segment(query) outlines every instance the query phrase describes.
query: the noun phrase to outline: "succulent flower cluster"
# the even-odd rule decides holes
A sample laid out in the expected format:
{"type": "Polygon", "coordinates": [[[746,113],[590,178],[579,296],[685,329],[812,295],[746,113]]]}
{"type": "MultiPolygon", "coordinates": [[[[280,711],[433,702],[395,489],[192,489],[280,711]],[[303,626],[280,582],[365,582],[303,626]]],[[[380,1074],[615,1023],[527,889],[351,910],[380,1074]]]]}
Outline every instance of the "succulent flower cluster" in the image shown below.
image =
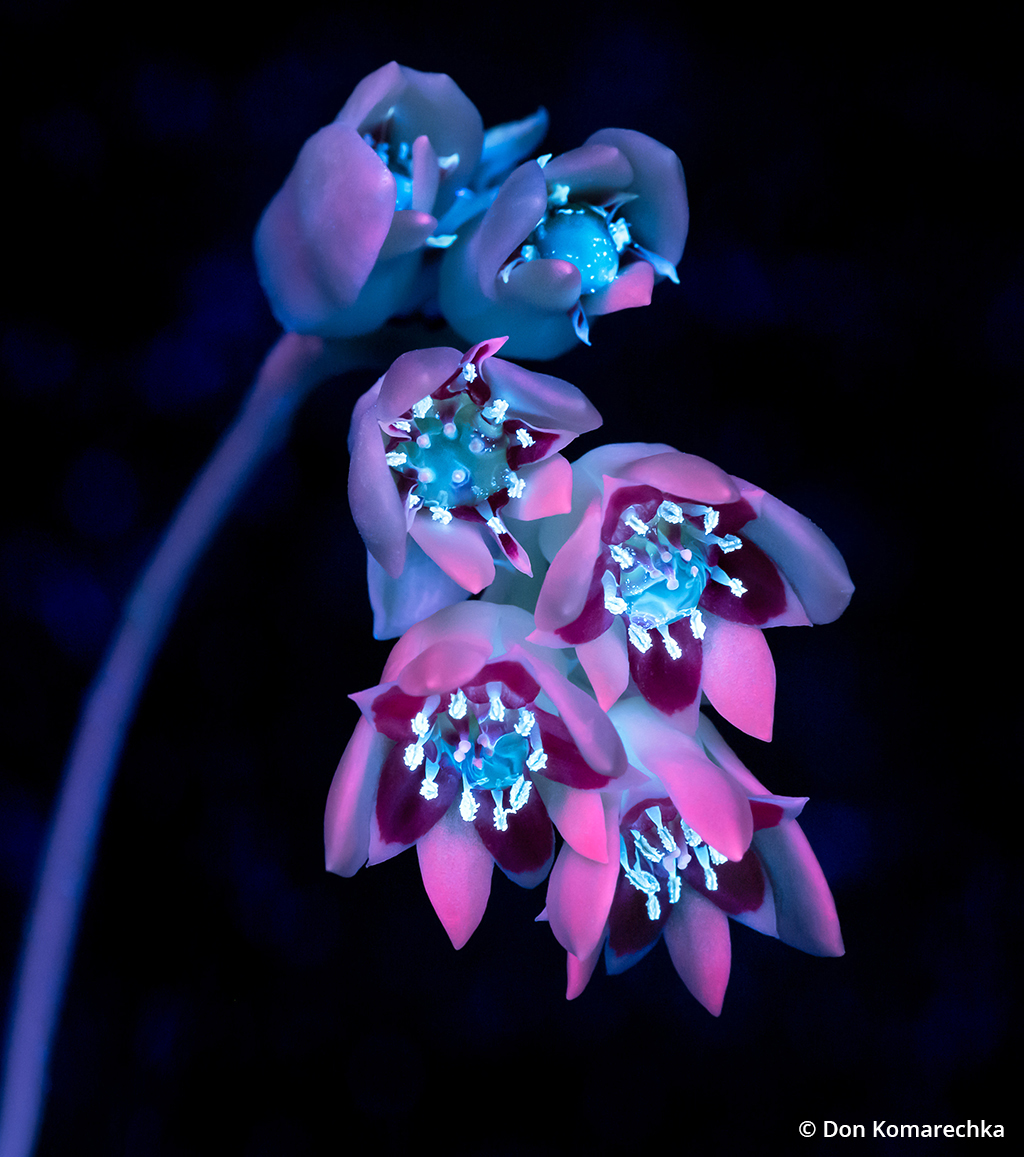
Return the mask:
{"type": "Polygon", "coordinates": [[[568,997],[583,991],[602,952],[610,973],[629,968],[663,937],[681,980],[712,1013],[720,1012],[730,969],[729,917],[819,956],[843,953],[835,907],[821,870],[797,822],[806,800],[773,795],[746,769],[700,709],[709,704],[730,724],[765,741],[771,738],[776,676],[764,628],[830,622],[843,612],[854,590],[840,553],[814,524],[768,493],[700,458],[664,444],[606,444],[569,464],[562,451],[602,419],[576,387],[496,355],[549,359],[588,339],[592,318],[649,302],[655,282],[674,278],[689,226],[683,171],[674,152],[638,132],[606,128],[569,153],[526,161],[547,127],[545,113],[485,133],[475,109],[450,79],[389,64],[360,83],[334,123],[312,137],[258,227],[255,252],[274,313],[287,329],[332,338],[371,333],[398,315],[438,309],[470,347],[407,351],[355,405],[350,437],[349,497],[368,555],[368,583],[378,638],[398,637],[378,685],[351,696],[362,713],[330,788],[325,828],[328,869],[346,876],[415,846],[427,895],[457,949],[484,917],[494,864],[524,888],[548,882],[544,916],[568,956],[568,997]]]}

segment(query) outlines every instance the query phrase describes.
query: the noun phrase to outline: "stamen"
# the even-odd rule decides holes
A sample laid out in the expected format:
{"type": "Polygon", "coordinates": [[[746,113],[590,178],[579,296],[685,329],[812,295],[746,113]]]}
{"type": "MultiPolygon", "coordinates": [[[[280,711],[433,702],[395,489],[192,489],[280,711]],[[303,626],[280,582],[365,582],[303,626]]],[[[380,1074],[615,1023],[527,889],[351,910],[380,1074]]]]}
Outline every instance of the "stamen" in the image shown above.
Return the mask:
{"type": "Polygon", "coordinates": [[[553,184],[548,194],[548,201],[550,205],[554,206],[567,205],[570,189],[569,185],[559,184],[553,184]]]}
{"type": "Polygon", "coordinates": [[[673,660],[681,658],[682,654],[681,649],[676,641],[669,633],[667,625],[660,628],[666,651],[673,660]]]}
{"type": "Polygon", "coordinates": [[[623,217],[609,222],[607,227],[616,249],[620,254],[624,248],[631,243],[632,239],[627,221],[623,217]]]}
{"type": "Polygon", "coordinates": [[[487,525],[496,535],[500,535],[508,533],[506,527],[499,514],[494,514],[492,517],[487,519],[487,525]]]}
{"type": "Polygon", "coordinates": [[[452,521],[453,516],[450,510],[439,505],[430,507],[432,520],[441,522],[444,526],[452,521]]]}
{"type": "Polygon", "coordinates": [[[538,771],[544,769],[547,763],[547,756],[542,748],[538,748],[531,753],[526,762],[527,768],[532,771],[538,771]]]}
{"type": "Polygon", "coordinates": [[[452,693],[448,711],[449,716],[453,719],[462,719],[466,714],[468,704],[468,700],[461,688],[459,688],[456,693],[452,693]]]}
{"type": "Polygon", "coordinates": [[[416,439],[416,444],[425,449],[431,447],[431,441],[428,434],[422,433],[416,439]]]}
{"type": "Polygon", "coordinates": [[[510,808],[513,813],[517,813],[528,803],[532,788],[532,781],[526,780],[524,775],[521,775],[512,786],[510,790],[510,808]]]}
{"type": "Polygon", "coordinates": [[[711,866],[709,849],[707,845],[702,844],[694,848],[694,853],[704,871],[706,889],[712,891],[716,891],[718,887],[717,875],[711,866]]]}
{"type": "Polygon", "coordinates": [[[529,447],[535,444],[535,441],[525,427],[521,427],[516,430],[516,435],[517,439],[524,448],[529,447]]]}
{"type": "Polygon", "coordinates": [[[624,546],[618,545],[611,545],[610,550],[612,557],[620,566],[628,568],[632,567],[635,562],[635,557],[634,553],[624,546]]]}
{"type": "Polygon", "coordinates": [[[427,765],[427,771],[420,787],[419,794],[424,798],[428,800],[436,799],[438,795],[438,788],[435,781],[435,777],[439,768],[439,764],[430,760],[427,765]]]}
{"type": "Polygon", "coordinates": [[[404,761],[407,767],[411,770],[417,769],[422,763],[424,759],[424,753],[421,741],[407,746],[404,753],[404,761]]]}
{"type": "Polygon", "coordinates": [[[668,500],[664,500],[659,506],[657,512],[657,517],[667,522],[674,524],[682,523],[684,517],[682,508],[677,504],[668,500]]]}
{"type": "Polygon", "coordinates": [[[731,578],[728,584],[733,595],[739,597],[746,593],[747,589],[739,579],[731,578]]]}
{"type": "Polygon", "coordinates": [[[386,453],[385,458],[388,466],[395,468],[402,466],[408,461],[407,455],[403,452],[399,451],[393,451],[386,453]]]}
{"type": "Polygon", "coordinates": [[[501,723],[505,717],[505,708],[501,701],[499,693],[490,693],[490,708],[488,718],[501,723]]]}
{"type": "Polygon", "coordinates": [[[413,405],[411,411],[414,417],[419,420],[425,418],[433,406],[433,399],[428,395],[413,405]]]}
{"type": "Polygon", "coordinates": [[[472,383],[478,375],[474,363],[470,362],[463,367],[462,376],[467,383],[472,383]]]}
{"type": "Polygon", "coordinates": [[[634,844],[637,849],[650,863],[655,864],[659,863],[663,859],[664,853],[652,846],[640,832],[635,829],[631,829],[634,839],[634,844]]]}
{"type": "Polygon", "coordinates": [[[481,412],[484,418],[495,424],[499,424],[503,421],[508,408],[509,403],[502,399],[494,398],[487,406],[483,408],[481,412]]]}
{"type": "Polygon", "coordinates": [[[693,608],[689,614],[690,627],[693,635],[697,640],[702,640],[705,634],[706,626],[698,608],[693,608]]]}
{"type": "Polygon", "coordinates": [[[527,738],[535,725],[535,714],[524,707],[519,710],[519,719],[515,726],[515,732],[527,738]]]}
{"type": "Polygon", "coordinates": [[[704,530],[706,534],[710,534],[714,530],[718,523],[719,519],[719,512],[713,508],[709,508],[705,511],[704,518],[704,530]]]}
{"type": "Polygon", "coordinates": [[[425,738],[429,733],[431,728],[428,717],[421,711],[414,716],[411,722],[411,726],[414,734],[421,739],[425,738]]]}
{"type": "Polygon", "coordinates": [[[734,535],[728,535],[718,540],[718,545],[723,553],[729,553],[742,547],[742,540],[734,535]]]}
{"type": "Polygon", "coordinates": [[[479,805],[473,796],[465,776],[463,774],[463,790],[460,800],[459,809],[461,818],[466,822],[472,822],[474,819],[479,809],[479,805]]]}
{"type": "Polygon", "coordinates": [[[493,811],[493,821],[495,829],[502,832],[507,830],[509,809],[505,808],[503,802],[503,791],[500,789],[492,789],[491,794],[495,804],[493,811]]]}
{"type": "Polygon", "coordinates": [[[624,522],[632,529],[642,536],[646,536],[649,528],[647,524],[641,521],[633,508],[630,508],[629,512],[624,517],[624,522]]]}
{"type": "Polygon", "coordinates": [[[510,499],[517,499],[522,497],[525,489],[525,480],[519,477],[514,472],[510,472],[509,479],[508,490],[510,499]]]}
{"type": "Polygon", "coordinates": [[[652,640],[650,634],[643,628],[631,622],[628,629],[628,637],[630,642],[642,653],[646,653],[652,645],[652,640]]]}

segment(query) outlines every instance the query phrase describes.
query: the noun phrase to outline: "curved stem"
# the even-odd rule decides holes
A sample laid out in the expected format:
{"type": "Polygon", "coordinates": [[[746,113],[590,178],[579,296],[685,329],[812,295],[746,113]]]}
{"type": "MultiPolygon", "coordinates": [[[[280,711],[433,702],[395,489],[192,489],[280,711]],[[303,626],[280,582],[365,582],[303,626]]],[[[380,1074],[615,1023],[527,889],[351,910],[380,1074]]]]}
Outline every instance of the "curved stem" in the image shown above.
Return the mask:
{"type": "Polygon", "coordinates": [[[311,389],[327,378],[348,370],[378,364],[382,350],[379,342],[331,342],[287,333],[270,351],[235,421],[188,492],[127,603],[121,625],[89,693],[65,773],[48,838],[14,987],[0,1116],[0,1157],[29,1157],[34,1148],[43,1109],[50,1051],[59,1017],[76,934],[107,800],[126,732],[150,668],[172,620],[187,580],[219,525],[255,469],[285,440],[294,411],[311,389]]]}

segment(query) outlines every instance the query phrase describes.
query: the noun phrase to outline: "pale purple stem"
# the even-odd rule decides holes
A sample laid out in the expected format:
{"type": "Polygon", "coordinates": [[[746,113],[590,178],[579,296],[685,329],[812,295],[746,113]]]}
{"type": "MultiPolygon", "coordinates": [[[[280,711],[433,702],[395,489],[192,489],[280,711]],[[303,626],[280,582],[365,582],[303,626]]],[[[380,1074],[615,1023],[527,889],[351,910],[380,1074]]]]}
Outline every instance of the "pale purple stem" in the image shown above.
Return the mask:
{"type": "Polygon", "coordinates": [[[285,334],[269,353],[237,418],[188,492],[127,604],[121,626],[88,695],[55,810],[14,986],[0,1110],[0,1157],[29,1157],[34,1150],[44,1105],[50,1051],[59,1018],[80,915],[113,776],[135,706],[187,582],[202,553],[252,473],[285,440],[295,409],[313,387],[337,373],[381,363],[382,339],[344,342],[285,334]]]}

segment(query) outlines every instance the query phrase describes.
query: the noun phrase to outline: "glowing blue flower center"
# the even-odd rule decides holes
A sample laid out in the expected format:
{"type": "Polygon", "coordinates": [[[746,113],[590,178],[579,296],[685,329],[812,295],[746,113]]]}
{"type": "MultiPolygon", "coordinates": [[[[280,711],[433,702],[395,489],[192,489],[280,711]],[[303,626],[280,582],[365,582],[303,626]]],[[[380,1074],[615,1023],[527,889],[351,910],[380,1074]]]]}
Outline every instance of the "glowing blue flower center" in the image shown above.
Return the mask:
{"type": "MultiPolygon", "coordinates": [[[[513,443],[525,448],[535,442],[526,426],[506,423],[507,403],[496,398],[481,407],[465,391],[440,397],[440,393],[423,398],[403,417],[386,428],[386,461],[397,475],[412,484],[407,501],[411,508],[425,507],[436,521],[449,522],[456,507],[478,508],[494,496],[506,491],[509,499],[521,497],[526,484],[508,464],[508,450],[513,443]]],[[[487,506],[480,512],[496,533],[504,532],[504,526],[492,525],[492,520],[500,518],[487,506]]],[[[468,382],[476,377],[472,362],[462,371],[468,382]]]]}
{"type": "Polygon", "coordinates": [[[590,294],[611,285],[619,271],[619,254],[630,241],[628,226],[623,219],[612,221],[606,211],[583,202],[573,201],[551,204],[549,199],[548,211],[528,239],[523,251],[524,258],[532,248],[531,256],[565,260],[576,266],[581,275],[581,295],[590,294]]]}
{"type": "Polygon", "coordinates": [[[668,654],[674,659],[681,657],[680,647],[667,631],[669,626],[687,616],[694,638],[702,639],[705,628],[698,605],[709,578],[728,586],[737,598],[746,592],[740,581],[729,577],[719,565],[709,565],[708,556],[712,544],[726,554],[741,547],[741,540],[734,535],[720,536],[713,533],[720,515],[713,508],[695,504],[680,504],[668,499],[661,502],[652,520],[645,522],[636,506],[629,506],[620,517],[622,525],[633,532],[624,542],[607,547],[609,560],[617,565],[606,569],[602,579],[605,592],[605,607],[610,613],[627,616],[629,642],[643,653],[652,647],[651,631],[660,631],[668,654]],[[696,527],[687,516],[702,518],[703,528],[696,527]]]}
{"type": "Polygon", "coordinates": [[[667,799],[642,809],[620,835],[620,864],[628,883],[645,895],[648,918],[653,921],[660,920],[662,896],[670,905],[678,902],[681,894],[681,879],[679,874],[695,857],[703,870],[705,887],[710,891],[718,890],[718,879],[714,868],[728,861],[726,857],[705,843],[698,834],[683,821],[674,807],[667,799]]]}
{"type": "MultiPolygon", "coordinates": [[[[461,775],[463,787],[459,808],[462,819],[470,823],[475,817],[480,806],[472,792],[482,790],[490,791],[494,803],[493,820],[496,830],[507,830],[507,816],[520,811],[528,802],[533,785],[526,775],[546,767],[547,759],[534,712],[527,707],[509,708],[502,702],[503,684],[487,683],[488,702],[474,702],[460,688],[450,694],[449,704],[431,719],[427,711],[420,711],[410,722],[414,739],[405,749],[404,760],[410,771],[425,769],[419,792],[425,799],[435,799],[438,793],[435,777],[442,766],[461,775]],[[505,790],[510,794],[505,804],[505,790]]],[[[440,706],[440,699],[434,699],[434,706],[440,706]]]]}

